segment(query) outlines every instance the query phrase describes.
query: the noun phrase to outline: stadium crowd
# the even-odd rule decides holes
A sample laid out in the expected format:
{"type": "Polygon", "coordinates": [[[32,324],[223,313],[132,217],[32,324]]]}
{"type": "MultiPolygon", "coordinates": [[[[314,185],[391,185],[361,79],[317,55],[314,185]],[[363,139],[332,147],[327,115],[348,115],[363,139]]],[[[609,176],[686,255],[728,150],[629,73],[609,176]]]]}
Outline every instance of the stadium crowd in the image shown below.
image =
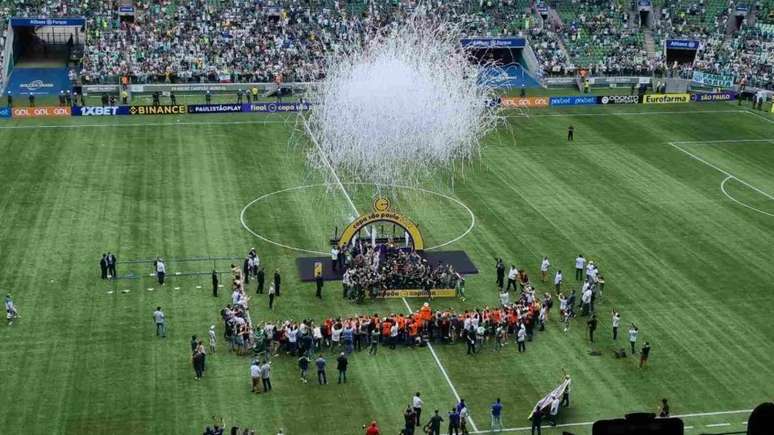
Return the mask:
{"type": "Polygon", "coordinates": [[[670,38],[697,39],[703,42],[695,67],[701,71],[735,75],[748,80],[748,84],[772,87],[772,60],[774,49],[770,28],[764,27],[771,18],[768,3],[757,2],[753,6],[759,21],[754,25],[744,24],[741,30],[731,35],[727,34],[727,20],[732,17],[733,3],[714,0],[684,0],[654,4],[652,29],[656,50],[649,55],[644,44],[644,31],[628,2],[581,0],[549,2],[558,12],[544,20],[537,12],[537,2],[521,0],[434,0],[418,6],[416,2],[396,0],[390,1],[279,0],[274,2],[259,0],[194,0],[187,2],[136,0],[134,21],[121,20],[116,13],[116,2],[109,0],[13,0],[0,4],[0,22],[11,16],[85,16],[87,39],[82,65],[73,73],[82,83],[117,82],[119,77],[128,76],[135,83],[174,81],[310,81],[323,77],[326,55],[367,40],[381,27],[400,24],[411,14],[431,11],[432,17],[460,24],[466,36],[526,36],[530,41],[541,69],[547,75],[571,74],[580,68],[589,68],[596,74],[625,74],[690,75],[692,66],[667,65],[660,48],[663,40],[670,38]]]}

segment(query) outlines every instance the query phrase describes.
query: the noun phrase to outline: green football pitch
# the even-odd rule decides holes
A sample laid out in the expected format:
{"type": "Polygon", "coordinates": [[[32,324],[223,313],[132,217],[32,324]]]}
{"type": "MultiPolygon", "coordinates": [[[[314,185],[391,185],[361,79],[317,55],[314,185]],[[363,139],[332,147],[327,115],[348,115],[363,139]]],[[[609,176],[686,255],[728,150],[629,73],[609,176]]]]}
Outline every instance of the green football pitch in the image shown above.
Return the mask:
{"type": "MultiPolygon", "coordinates": [[[[385,434],[399,433],[403,412],[413,393],[420,390],[427,410],[449,411],[458,395],[466,399],[478,432],[489,431],[489,406],[498,396],[504,401],[504,427],[524,428],[531,406],[559,383],[563,368],[573,376],[572,404],[558,415],[560,427],[545,433],[591,433],[591,421],[637,411],[654,411],[663,397],[695,432],[742,430],[751,408],[772,398],[774,387],[774,295],[774,116],[728,103],[594,107],[505,112],[503,124],[487,138],[481,155],[454,183],[440,177],[421,186],[429,192],[395,189],[395,206],[419,223],[431,246],[460,238],[445,248],[465,250],[482,273],[467,278],[467,301],[436,300],[433,307],[461,310],[497,304],[493,256],[524,267],[535,280],[544,254],[570,278],[577,253],[598,262],[608,282],[597,308],[601,320],[595,345],[588,344],[580,318],[564,333],[555,316],[521,355],[511,343],[499,354],[488,348],[472,358],[461,344],[412,349],[380,349],[376,356],[356,352],[351,358],[347,385],[300,383],[295,359],[282,355],[273,359],[273,393],[250,394],[249,359],[229,353],[221,341],[217,353],[207,355],[207,371],[202,381],[195,382],[188,349],[191,335],[204,336],[212,323],[223,336],[219,311],[230,299],[226,291],[217,299],[210,294],[208,276],[175,276],[174,271],[211,271],[212,262],[171,262],[168,285],[160,289],[149,275],[149,264],[126,264],[128,259],[243,256],[254,246],[268,269],[283,272],[283,291],[274,312],[268,312],[265,296],[255,296],[251,304],[252,320],[313,318],[407,311],[402,300],[367,302],[360,306],[341,299],[339,284],[327,283],[322,302],[315,300],[313,285],[299,282],[294,262],[301,253],[277,245],[323,252],[335,226],[342,227],[353,214],[342,192],[317,186],[324,178],[306,169],[303,151],[294,145],[295,118],[281,115],[138,117],[2,121],[0,133],[0,292],[12,294],[22,317],[9,327],[0,327],[0,420],[3,433],[199,434],[218,415],[229,426],[251,427],[263,434],[359,434],[362,426],[375,418],[385,434]],[[640,345],[648,340],[653,348],[647,368],[640,369],[635,358],[614,359],[613,350],[626,344],[612,342],[609,313],[614,308],[640,327],[640,345]],[[134,272],[139,278],[105,282],[99,278],[98,260],[105,250],[117,253],[119,274],[134,272]],[[160,304],[170,321],[166,340],[156,338],[151,313],[160,304]],[[575,142],[566,142],[566,128],[575,126],[575,142]]],[[[371,207],[368,187],[346,186],[360,211],[371,207]]],[[[229,260],[218,260],[214,266],[226,271],[229,260]]],[[[411,299],[406,301],[416,309],[424,300],[411,299]]]]}

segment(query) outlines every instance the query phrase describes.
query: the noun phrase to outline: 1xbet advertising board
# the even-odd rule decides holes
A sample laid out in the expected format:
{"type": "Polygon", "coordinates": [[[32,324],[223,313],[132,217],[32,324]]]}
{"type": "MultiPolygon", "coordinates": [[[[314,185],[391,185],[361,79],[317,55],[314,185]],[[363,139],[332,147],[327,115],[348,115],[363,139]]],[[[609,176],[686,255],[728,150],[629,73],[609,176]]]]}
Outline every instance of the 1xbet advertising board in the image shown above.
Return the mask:
{"type": "Polygon", "coordinates": [[[551,97],[549,101],[549,106],[560,106],[589,105],[593,105],[598,104],[598,100],[596,96],[567,96],[563,97],[562,96],[558,97],[551,97]]]}
{"type": "Polygon", "coordinates": [[[106,116],[129,115],[129,106],[72,106],[72,116],[106,116]]]}
{"type": "Polygon", "coordinates": [[[13,108],[12,113],[12,117],[17,118],[48,117],[65,117],[71,115],[71,107],[47,106],[42,106],[40,107],[27,107],[13,108]]]}
{"type": "Polygon", "coordinates": [[[612,104],[638,104],[640,100],[639,96],[635,95],[613,95],[609,96],[603,96],[599,97],[599,104],[607,105],[612,104]]]}

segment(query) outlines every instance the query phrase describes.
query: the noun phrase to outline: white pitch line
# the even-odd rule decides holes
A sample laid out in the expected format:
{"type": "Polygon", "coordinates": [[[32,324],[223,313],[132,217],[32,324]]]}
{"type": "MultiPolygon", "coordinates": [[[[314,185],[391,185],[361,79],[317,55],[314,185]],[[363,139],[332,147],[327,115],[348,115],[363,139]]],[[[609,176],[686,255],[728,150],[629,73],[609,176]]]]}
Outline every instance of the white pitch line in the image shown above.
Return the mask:
{"type": "Polygon", "coordinates": [[[687,141],[673,141],[672,144],[693,144],[716,143],[736,143],[759,142],[774,142],[774,139],[728,139],[726,140],[709,140],[687,141]]]}
{"type": "MultiPolygon", "coordinates": [[[[665,111],[627,112],[613,112],[591,113],[564,113],[542,114],[537,114],[529,115],[528,118],[553,117],[582,117],[605,116],[651,116],[660,115],[683,114],[695,114],[718,113],[751,113],[745,110],[681,110],[677,111],[665,111]]],[[[523,118],[526,116],[520,115],[503,115],[507,118],[523,118]]],[[[767,121],[771,121],[765,118],[767,121]]]]}
{"type": "Polygon", "coordinates": [[[707,427],[718,427],[729,426],[732,424],[728,423],[719,423],[715,424],[709,424],[705,426],[707,427]]]}
{"type": "MultiPolygon", "coordinates": [[[[752,412],[752,409],[747,409],[745,410],[721,411],[685,414],[681,415],[673,415],[670,417],[684,418],[710,416],[719,415],[733,414],[748,413],[752,412]]],[[[596,421],[589,421],[585,422],[559,424],[553,427],[558,428],[563,427],[586,426],[593,425],[596,421]]],[[[506,428],[502,429],[502,432],[507,432],[526,431],[531,430],[531,426],[523,426],[525,427],[506,428]]],[[[470,432],[476,434],[494,433],[498,431],[486,430],[478,431],[470,432]]],[[[541,426],[548,428],[553,426],[546,425],[541,426]]],[[[686,426],[686,429],[694,427],[692,426],[686,426]]]]}
{"type": "Polygon", "coordinates": [[[769,123],[774,123],[774,120],[773,120],[758,113],[754,111],[748,110],[744,110],[744,112],[755,116],[769,123]]]}
{"type": "Polygon", "coordinates": [[[116,123],[94,124],[83,124],[39,125],[28,125],[0,126],[0,129],[36,129],[43,128],[54,129],[61,128],[65,129],[88,128],[119,127],[158,127],[169,126],[169,127],[182,126],[226,125],[275,124],[285,124],[289,121],[259,120],[253,120],[251,121],[221,121],[199,122],[141,123],[116,123]]]}
{"type": "Polygon", "coordinates": [[[735,198],[728,193],[725,188],[726,181],[736,178],[729,176],[722,181],[720,185],[721,192],[727,197],[738,204],[749,209],[753,210],[766,215],[774,217],[774,214],[767,212],[751,206],[735,198]]]}
{"type": "Polygon", "coordinates": [[[723,169],[690,152],[672,142],[668,142],[669,145],[691,157],[696,160],[703,163],[708,166],[716,170],[729,177],[733,178],[743,184],[761,194],[774,201],[774,196],[756,187],[723,169]]]}
{"type": "MultiPolygon", "coordinates": [[[[456,399],[458,404],[461,400],[461,398],[452,382],[451,381],[444,367],[440,361],[431,343],[428,342],[427,345],[438,367],[441,371],[445,379],[456,399]]],[[[469,421],[474,433],[480,433],[472,418],[468,415],[468,421],[469,421]]],[[[413,313],[412,309],[405,298],[401,298],[409,312],[409,314],[413,313]]]]}

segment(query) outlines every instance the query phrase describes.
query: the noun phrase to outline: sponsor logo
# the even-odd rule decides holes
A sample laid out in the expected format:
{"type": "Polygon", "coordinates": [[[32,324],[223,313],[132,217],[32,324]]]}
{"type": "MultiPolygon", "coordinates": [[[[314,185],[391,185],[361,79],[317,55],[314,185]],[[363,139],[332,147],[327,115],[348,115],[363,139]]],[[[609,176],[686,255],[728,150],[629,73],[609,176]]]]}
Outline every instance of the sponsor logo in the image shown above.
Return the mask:
{"type": "Polygon", "coordinates": [[[10,107],[5,106],[7,107],[0,107],[0,118],[10,118],[12,113],[10,107]]]}
{"type": "Polygon", "coordinates": [[[71,107],[42,106],[43,107],[30,107],[14,108],[12,114],[13,117],[25,118],[34,117],[62,117],[71,115],[71,107]]]}
{"type": "Polygon", "coordinates": [[[723,92],[719,93],[715,93],[693,94],[691,99],[696,102],[702,102],[725,101],[730,101],[736,99],[736,92],[723,92]]]}
{"type": "Polygon", "coordinates": [[[242,112],[242,104],[218,104],[202,105],[198,104],[196,105],[188,105],[188,113],[194,114],[209,113],[225,113],[242,112]]]}
{"type": "Polygon", "coordinates": [[[53,88],[55,84],[51,83],[47,83],[40,80],[34,80],[27,83],[23,83],[19,85],[20,88],[24,88],[30,91],[33,91],[45,88],[53,88]]]}
{"type": "Polygon", "coordinates": [[[568,96],[566,97],[551,97],[548,103],[552,106],[575,105],[590,105],[597,104],[598,100],[596,96],[568,96]]]}
{"type": "Polygon", "coordinates": [[[296,112],[309,110],[310,106],[310,103],[285,103],[279,102],[277,103],[263,103],[247,104],[243,105],[243,111],[248,112],[278,113],[287,112],[296,112]]]}
{"type": "MultiPolygon", "coordinates": [[[[427,292],[422,289],[393,289],[391,290],[387,290],[377,295],[377,298],[383,298],[387,299],[398,298],[422,298],[427,297],[427,292]]],[[[431,289],[430,293],[432,297],[455,297],[456,293],[454,289],[431,289]]]]}
{"type": "Polygon", "coordinates": [[[179,114],[183,114],[187,113],[187,105],[163,105],[155,106],[149,105],[151,106],[129,106],[129,115],[158,115],[179,114]]]}
{"type": "Polygon", "coordinates": [[[127,106],[87,106],[79,107],[75,106],[77,107],[73,107],[72,112],[73,116],[113,116],[121,114],[127,114],[129,109],[122,109],[127,106]]]}
{"type": "Polygon", "coordinates": [[[690,100],[690,95],[686,93],[682,94],[648,94],[643,96],[643,104],[663,104],[684,103],[688,103],[690,100]]]}
{"type": "Polygon", "coordinates": [[[713,74],[695,70],[692,76],[692,82],[702,85],[716,87],[720,87],[729,88],[733,86],[734,82],[734,75],[727,75],[713,74]]]}
{"type": "Polygon", "coordinates": [[[666,40],[666,49],[682,49],[697,50],[699,47],[699,41],[693,40],[666,40]]]}
{"type": "Polygon", "coordinates": [[[501,106],[508,108],[520,108],[543,107],[549,107],[549,97],[501,97],[501,106]]]}
{"type": "Polygon", "coordinates": [[[611,104],[635,104],[639,103],[639,96],[633,95],[628,96],[624,95],[615,95],[611,96],[605,96],[599,97],[599,103],[604,105],[611,104]]]}

